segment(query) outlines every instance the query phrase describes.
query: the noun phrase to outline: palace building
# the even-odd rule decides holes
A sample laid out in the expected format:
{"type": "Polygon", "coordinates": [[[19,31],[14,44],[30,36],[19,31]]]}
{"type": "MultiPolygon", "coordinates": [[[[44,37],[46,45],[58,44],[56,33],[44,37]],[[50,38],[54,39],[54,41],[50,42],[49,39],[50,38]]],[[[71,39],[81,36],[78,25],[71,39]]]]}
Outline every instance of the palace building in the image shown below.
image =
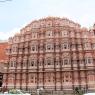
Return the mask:
{"type": "Polygon", "coordinates": [[[94,25],[93,28],[89,30],[85,28],[82,28],[79,24],[72,21],[66,18],[52,17],[46,17],[48,18],[43,18],[32,22],[20,30],[20,33],[17,34],[13,37],[9,38],[7,50],[8,59],[6,68],[5,69],[5,73],[3,77],[3,86],[5,86],[10,89],[10,88],[14,88],[26,90],[33,90],[42,88],[48,90],[73,90],[77,87],[87,90],[95,90],[95,34],[94,25]]]}

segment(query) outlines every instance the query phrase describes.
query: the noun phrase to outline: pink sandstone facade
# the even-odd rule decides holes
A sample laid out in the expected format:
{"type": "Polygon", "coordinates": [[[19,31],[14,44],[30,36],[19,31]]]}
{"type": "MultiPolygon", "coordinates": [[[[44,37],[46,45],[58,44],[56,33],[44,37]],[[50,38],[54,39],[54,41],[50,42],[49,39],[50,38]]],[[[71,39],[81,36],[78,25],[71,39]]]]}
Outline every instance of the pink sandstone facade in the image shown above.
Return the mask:
{"type": "Polygon", "coordinates": [[[5,86],[8,88],[16,88],[26,90],[34,90],[40,88],[46,89],[49,90],[72,90],[77,87],[88,90],[95,90],[95,33],[94,28],[88,31],[86,28],[80,28],[82,27],[78,24],[72,21],[65,18],[52,17],[48,17],[38,20],[34,21],[22,29],[21,29],[20,33],[11,38],[9,38],[9,45],[7,49],[8,61],[7,67],[5,68],[6,72],[3,77],[3,86],[5,86]]]}

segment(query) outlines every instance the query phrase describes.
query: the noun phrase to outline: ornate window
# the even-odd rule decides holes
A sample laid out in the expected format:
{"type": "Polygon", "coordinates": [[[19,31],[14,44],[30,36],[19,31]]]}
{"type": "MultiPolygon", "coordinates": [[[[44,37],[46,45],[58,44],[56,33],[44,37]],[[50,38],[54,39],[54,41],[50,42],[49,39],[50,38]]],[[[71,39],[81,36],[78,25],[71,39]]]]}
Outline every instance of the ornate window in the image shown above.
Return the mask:
{"type": "Polygon", "coordinates": [[[64,30],[63,32],[62,30],[62,37],[67,37],[69,35],[68,31],[64,30]]]}
{"type": "Polygon", "coordinates": [[[89,64],[93,63],[93,59],[90,57],[86,57],[85,59],[85,63],[88,64],[89,64]]]}
{"type": "Polygon", "coordinates": [[[89,43],[84,43],[84,49],[91,49],[91,44],[89,43]]]}
{"type": "Polygon", "coordinates": [[[70,59],[68,58],[64,58],[63,61],[63,65],[69,65],[70,63],[70,59]]]}
{"type": "Polygon", "coordinates": [[[44,65],[50,66],[48,65],[53,65],[53,59],[49,57],[47,58],[46,59],[46,64],[44,65]]]}
{"type": "Polygon", "coordinates": [[[38,45],[36,44],[32,44],[31,47],[31,52],[37,51],[38,49],[38,45]]]}
{"type": "Polygon", "coordinates": [[[64,49],[70,49],[70,46],[68,42],[64,42],[62,45],[62,49],[66,50],[64,49]]]}
{"type": "Polygon", "coordinates": [[[35,51],[36,49],[36,47],[32,45],[31,48],[32,51],[35,51]]]}
{"type": "Polygon", "coordinates": [[[67,83],[65,82],[71,82],[71,77],[72,79],[71,73],[67,72],[62,74],[63,80],[63,82],[67,83]]]}
{"type": "Polygon", "coordinates": [[[46,37],[52,37],[53,36],[53,32],[51,31],[46,31],[46,37]]]}
{"type": "Polygon", "coordinates": [[[13,45],[15,46],[12,46],[12,53],[17,52],[17,45],[13,45]]]}
{"type": "Polygon", "coordinates": [[[29,83],[36,83],[37,81],[37,75],[32,73],[30,74],[29,75],[29,83]]]}
{"type": "Polygon", "coordinates": [[[46,21],[46,27],[48,27],[52,26],[52,21],[46,21]]]}
{"type": "Polygon", "coordinates": [[[31,34],[32,38],[33,39],[37,38],[37,32],[32,32],[32,36],[31,34]]]}
{"type": "Polygon", "coordinates": [[[49,44],[47,46],[47,50],[50,50],[52,46],[53,45],[49,44]]]}
{"type": "Polygon", "coordinates": [[[47,61],[47,65],[51,65],[51,59],[48,58],[47,61]]]}
{"type": "Polygon", "coordinates": [[[10,61],[10,67],[15,67],[16,65],[16,61],[10,61]]]}
{"type": "Polygon", "coordinates": [[[33,75],[35,74],[29,74],[29,83],[34,83],[35,76],[33,75]]]}
{"type": "Polygon", "coordinates": [[[29,63],[29,67],[33,67],[38,65],[37,64],[36,59],[30,59],[29,63]]]}
{"type": "Polygon", "coordinates": [[[46,50],[53,50],[54,49],[54,45],[51,43],[47,43],[46,46],[46,50]]]}

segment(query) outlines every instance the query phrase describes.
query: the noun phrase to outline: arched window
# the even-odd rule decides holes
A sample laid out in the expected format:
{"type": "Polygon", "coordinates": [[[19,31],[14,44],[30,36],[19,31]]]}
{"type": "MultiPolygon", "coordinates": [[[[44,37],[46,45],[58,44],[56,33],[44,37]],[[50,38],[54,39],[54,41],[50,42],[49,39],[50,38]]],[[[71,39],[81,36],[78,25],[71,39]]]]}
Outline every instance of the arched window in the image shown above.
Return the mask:
{"type": "Polygon", "coordinates": [[[63,30],[65,31],[62,31],[62,37],[67,37],[69,34],[67,30],[63,30]]]}
{"type": "Polygon", "coordinates": [[[37,60],[35,59],[30,59],[29,62],[29,67],[33,67],[37,66],[37,60]]]}
{"type": "Polygon", "coordinates": [[[37,34],[38,36],[37,32],[32,32],[32,36],[31,34],[32,39],[33,39],[37,38],[37,34]]]}
{"type": "Polygon", "coordinates": [[[47,61],[47,65],[51,65],[51,59],[48,58],[47,61]]]}
{"type": "Polygon", "coordinates": [[[46,38],[49,38],[53,36],[53,32],[51,31],[46,31],[46,38]]]}
{"type": "Polygon", "coordinates": [[[91,43],[84,43],[84,49],[91,49],[91,43]]]}
{"type": "Polygon", "coordinates": [[[28,75],[29,79],[29,84],[34,83],[38,82],[37,81],[37,74],[33,73],[31,73],[28,75]]]}
{"type": "Polygon", "coordinates": [[[70,46],[68,42],[65,42],[63,43],[61,49],[62,47],[62,50],[70,49],[70,46]]]}
{"type": "Polygon", "coordinates": [[[73,75],[69,72],[64,73],[62,75],[64,84],[65,83],[71,82],[72,76],[73,75]]]}
{"type": "Polygon", "coordinates": [[[46,59],[46,63],[45,61],[46,64],[45,65],[49,66],[54,64],[53,59],[49,57],[47,58],[46,59]]]}
{"type": "Polygon", "coordinates": [[[31,42],[30,46],[31,44],[30,48],[31,46],[31,52],[34,52],[38,50],[38,43],[36,42],[31,42]]]}
{"type": "Polygon", "coordinates": [[[91,57],[86,57],[85,59],[85,63],[88,64],[92,64],[93,62],[93,58],[91,57]]]}
{"type": "Polygon", "coordinates": [[[70,65],[70,59],[68,58],[64,58],[63,61],[63,65],[70,65]]]}
{"type": "Polygon", "coordinates": [[[13,45],[12,48],[12,53],[17,52],[18,46],[17,45],[13,45]]]}
{"type": "Polygon", "coordinates": [[[52,43],[46,43],[46,50],[53,50],[54,48],[54,44],[52,43]]]}
{"type": "Polygon", "coordinates": [[[9,63],[10,67],[16,67],[16,62],[17,61],[14,60],[10,61],[10,65],[9,63]]]}

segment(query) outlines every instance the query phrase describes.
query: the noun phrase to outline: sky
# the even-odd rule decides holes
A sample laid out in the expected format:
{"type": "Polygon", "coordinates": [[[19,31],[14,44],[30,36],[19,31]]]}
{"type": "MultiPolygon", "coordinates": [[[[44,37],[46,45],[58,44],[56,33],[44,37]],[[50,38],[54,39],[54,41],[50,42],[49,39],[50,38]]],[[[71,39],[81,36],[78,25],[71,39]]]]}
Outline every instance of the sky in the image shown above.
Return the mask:
{"type": "MultiPolygon", "coordinates": [[[[0,40],[6,40],[10,37],[12,36],[17,32],[26,25],[34,20],[40,19],[41,18],[50,16],[65,17],[78,23],[83,27],[87,27],[88,28],[92,26],[95,22],[95,0],[10,0],[12,1],[0,2],[0,40]]],[[[3,0],[0,0],[1,1],[3,0]]]]}

